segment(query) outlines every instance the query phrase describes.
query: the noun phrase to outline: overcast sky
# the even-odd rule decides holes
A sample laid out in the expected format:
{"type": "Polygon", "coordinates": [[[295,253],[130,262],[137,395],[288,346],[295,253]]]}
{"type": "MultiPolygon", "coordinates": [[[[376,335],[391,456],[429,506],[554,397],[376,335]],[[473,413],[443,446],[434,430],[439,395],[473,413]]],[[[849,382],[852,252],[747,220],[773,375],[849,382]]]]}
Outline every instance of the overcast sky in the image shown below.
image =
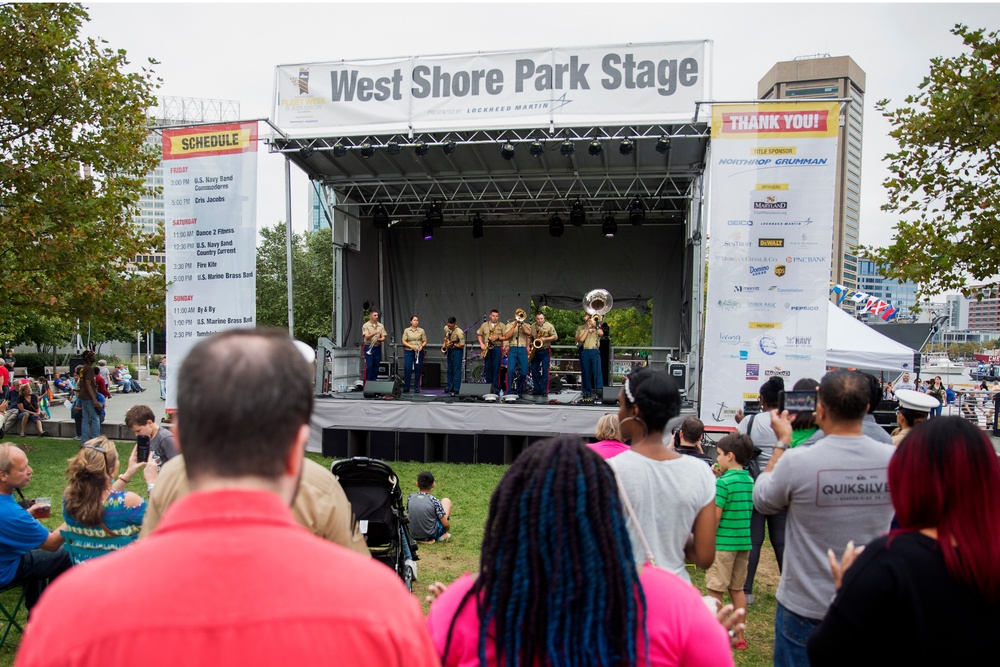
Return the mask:
{"type": "MultiPolygon", "coordinates": [[[[157,4],[101,3],[88,5],[91,21],[84,32],[127,50],[134,64],[151,56],[162,63],[155,68],[164,81],[159,95],[238,100],[244,120],[271,116],[274,67],[279,64],[533,48],[702,40],[713,40],[712,100],[739,101],[755,99],[757,82],[777,62],[819,53],[852,57],[867,74],[863,160],[861,242],[880,246],[891,241],[893,220],[879,209],[885,200],[881,184],[886,174],[883,156],[896,147],[887,135],[889,127],[873,107],[883,97],[901,104],[927,74],[931,57],[958,55],[962,42],[948,31],[956,23],[992,30],[1000,28],[1000,4],[862,4],[582,3],[430,3],[396,4],[370,2],[307,4],[157,4]]],[[[259,153],[257,226],[268,226],[285,218],[283,158],[263,152],[259,153]]],[[[293,229],[303,229],[307,223],[308,180],[293,167],[293,229]]]]}

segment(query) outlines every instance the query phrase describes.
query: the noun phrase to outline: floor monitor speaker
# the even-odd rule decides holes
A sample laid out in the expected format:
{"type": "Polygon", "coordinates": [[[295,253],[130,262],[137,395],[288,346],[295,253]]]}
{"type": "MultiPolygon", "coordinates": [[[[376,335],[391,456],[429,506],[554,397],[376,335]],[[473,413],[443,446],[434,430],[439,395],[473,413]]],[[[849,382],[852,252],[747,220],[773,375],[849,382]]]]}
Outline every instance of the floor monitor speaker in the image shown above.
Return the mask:
{"type": "Polygon", "coordinates": [[[397,379],[392,379],[388,380],[370,380],[366,382],[363,393],[365,398],[380,398],[386,396],[393,396],[398,398],[401,394],[401,387],[397,379]]]}
{"type": "Polygon", "coordinates": [[[480,383],[462,383],[460,387],[459,396],[460,399],[469,398],[480,398],[492,392],[492,388],[490,384],[480,383]]]}
{"type": "Polygon", "coordinates": [[[617,386],[604,386],[601,399],[602,404],[609,405],[616,405],[618,402],[618,398],[621,388],[617,386]]]}

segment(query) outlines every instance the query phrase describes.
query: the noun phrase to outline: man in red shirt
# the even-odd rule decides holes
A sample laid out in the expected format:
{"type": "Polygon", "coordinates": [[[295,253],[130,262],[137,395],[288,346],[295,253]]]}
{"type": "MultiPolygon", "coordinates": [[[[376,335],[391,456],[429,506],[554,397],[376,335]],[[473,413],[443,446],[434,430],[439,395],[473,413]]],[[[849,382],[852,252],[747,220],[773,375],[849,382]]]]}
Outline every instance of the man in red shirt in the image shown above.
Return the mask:
{"type": "Polygon", "coordinates": [[[149,538],[62,575],[46,592],[35,611],[17,657],[18,666],[140,664],[145,667],[238,664],[313,664],[332,661],[340,665],[390,666],[439,664],[418,604],[393,571],[377,561],[314,536],[296,523],[289,509],[298,489],[313,400],[309,368],[287,334],[276,330],[235,329],[204,340],[192,349],[180,369],[176,440],[182,452],[192,492],[171,506],[149,538]],[[238,401],[217,400],[235,385],[245,389],[238,401]],[[115,618],[115,623],[94,624],[94,618],[115,618]],[[275,378],[274,367],[287,371],[275,378]]]}

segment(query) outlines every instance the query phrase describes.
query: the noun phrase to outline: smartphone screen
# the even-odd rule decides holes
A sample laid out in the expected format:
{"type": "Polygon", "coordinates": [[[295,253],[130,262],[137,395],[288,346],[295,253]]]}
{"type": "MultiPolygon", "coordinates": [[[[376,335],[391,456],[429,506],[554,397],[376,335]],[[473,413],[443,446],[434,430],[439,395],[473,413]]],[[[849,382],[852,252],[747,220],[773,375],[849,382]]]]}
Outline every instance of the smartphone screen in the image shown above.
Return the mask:
{"type": "Polygon", "coordinates": [[[137,460],[140,462],[147,462],[150,454],[150,440],[149,436],[141,435],[137,435],[137,460]]]}
{"type": "Polygon", "coordinates": [[[791,412],[813,412],[816,410],[817,398],[817,392],[813,390],[805,390],[801,391],[784,391],[779,393],[779,409],[791,412]]]}

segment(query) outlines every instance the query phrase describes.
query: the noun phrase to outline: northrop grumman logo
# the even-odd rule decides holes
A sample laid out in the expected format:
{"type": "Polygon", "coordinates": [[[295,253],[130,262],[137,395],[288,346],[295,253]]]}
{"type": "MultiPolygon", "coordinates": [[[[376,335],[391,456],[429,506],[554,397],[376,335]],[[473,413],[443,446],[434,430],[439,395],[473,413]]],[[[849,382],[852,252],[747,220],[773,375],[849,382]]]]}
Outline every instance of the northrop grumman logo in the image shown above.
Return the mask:
{"type": "Polygon", "coordinates": [[[777,201],[775,197],[771,196],[767,196],[764,201],[754,202],[753,206],[754,210],[786,210],[788,206],[787,202],[781,201],[777,201]]]}

